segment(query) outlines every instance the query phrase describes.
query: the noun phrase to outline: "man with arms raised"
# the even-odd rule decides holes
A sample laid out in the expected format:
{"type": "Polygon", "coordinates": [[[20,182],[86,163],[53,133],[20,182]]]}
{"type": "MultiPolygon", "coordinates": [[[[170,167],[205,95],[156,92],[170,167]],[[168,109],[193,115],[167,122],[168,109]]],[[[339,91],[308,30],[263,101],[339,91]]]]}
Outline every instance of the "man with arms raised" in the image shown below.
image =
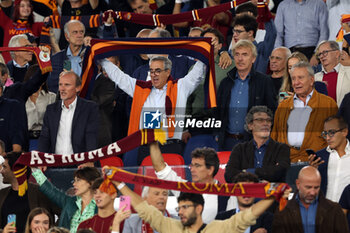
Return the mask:
{"type": "MultiPolygon", "coordinates": [[[[248,228],[245,232],[246,233],[265,233],[270,232],[272,225],[273,215],[270,211],[266,211],[256,220],[256,224],[249,227],[248,228]]],[[[218,213],[216,217],[217,220],[224,220],[229,218],[233,215],[250,208],[254,203],[256,199],[253,197],[248,197],[238,196],[237,199],[238,207],[227,211],[218,213]]],[[[251,173],[247,172],[242,172],[235,176],[235,177],[233,181],[235,183],[258,183],[259,181],[258,177],[255,175],[251,173]]]]}
{"type": "MultiPolygon", "coordinates": [[[[205,183],[218,183],[214,178],[219,168],[219,160],[217,154],[215,150],[210,148],[198,148],[191,153],[192,161],[190,167],[192,178],[192,182],[205,183]]],[[[152,161],[153,166],[156,172],[157,177],[160,179],[175,181],[186,181],[179,177],[173,169],[165,163],[157,142],[150,144],[150,154],[152,161]]],[[[205,201],[203,215],[203,221],[208,223],[215,219],[216,213],[233,208],[228,208],[228,197],[221,196],[209,194],[202,194],[205,201]]],[[[173,191],[174,195],[179,196],[180,192],[178,191],[173,191]]],[[[230,199],[231,202],[235,200],[230,199]]]]}
{"type": "Polygon", "coordinates": [[[215,232],[226,233],[239,232],[243,233],[248,226],[255,224],[257,218],[266,211],[266,210],[275,200],[273,196],[262,200],[252,206],[252,207],[233,216],[229,219],[225,221],[213,221],[209,224],[205,224],[201,216],[203,211],[204,201],[202,195],[190,193],[181,193],[178,199],[178,207],[175,209],[179,212],[180,221],[171,218],[165,217],[162,213],[152,206],[148,205],[142,198],[131,190],[123,183],[116,181],[111,181],[116,185],[123,195],[131,196],[131,203],[141,218],[150,223],[151,226],[158,232],[170,232],[174,233],[189,232],[214,233],[215,232]]]}

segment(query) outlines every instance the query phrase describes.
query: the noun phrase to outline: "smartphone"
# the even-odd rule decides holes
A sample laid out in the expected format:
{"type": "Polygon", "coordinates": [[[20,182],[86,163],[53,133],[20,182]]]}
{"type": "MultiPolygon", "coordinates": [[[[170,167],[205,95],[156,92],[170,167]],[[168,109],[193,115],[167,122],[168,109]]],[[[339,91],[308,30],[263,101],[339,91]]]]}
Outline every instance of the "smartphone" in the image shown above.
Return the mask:
{"type": "Polygon", "coordinates": [[[280,92],[279,95],[280,98],[284,98],[288,96],[288,93],[286,92],[280,92]]]}
{"type": "Polygon", "coordinates": [[[123,206],[127,206],[126,207],[124,210],[124,211],[132,209],[131,208],[131,200],[130,196],[120,196],[120,199],[119,208],[120,210],[123,206]]]}
{"type": "Polygon", "coordinates": [[[316,152],[314,150],[310,149],[306,149],[306,153],[308,154],[309,157],[312,153],[313,154],[317,156],[313,159],[315,160],[319,158],[320,157],[316,155],[316,152]]]}
{"type": "Polygon", "coordinates": [[[15,227],[16,225],[16,215],[14,214],[9,214],[7,217],[7,223],[13,223],[11,225],[15,227]]]}
{"type": "Polygon", "coordinates": [[[69,60],[65,60],[63,64],[63,69],[68,70],[66,71],[71,71],[72,70],[71,65],[71,61],[69,60]]]}

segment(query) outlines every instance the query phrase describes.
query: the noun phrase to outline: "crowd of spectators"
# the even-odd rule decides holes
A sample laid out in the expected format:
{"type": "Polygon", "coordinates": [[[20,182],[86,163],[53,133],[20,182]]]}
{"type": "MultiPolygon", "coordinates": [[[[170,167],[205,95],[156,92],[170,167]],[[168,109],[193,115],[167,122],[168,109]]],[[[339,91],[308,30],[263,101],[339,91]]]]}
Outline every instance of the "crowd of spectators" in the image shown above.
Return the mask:
{"type": "MultiPolygon", "coordinates": [[[[173,15],[193,10],[218,6],[230,1],[220,0],[1,0],[0,5],[0,85],[0,169],[2,177],[0,188],[0,233],[89,232],[125,232],[129,233],[158,232],[245,232],[259,233],[274,232],[349,232],[350,218],[350,79],[350,5],[347,1],[319,0],[258,0],[244,1],[233,9],[207,15],[191,22],[185,21],[156,27],[134,23],[130,14],[128,19],[116,16],[116,11],[137,13],[146,18],[156,14],[173,15]],[[186,182],[183,176],[165,162],[164,153],[175,153],[184,157],[191,175],[188,179],[195,183],[218,184],[217,176],[221,168],[218,152],[230,152],[221,182],[234,183],[285,182],[295,185],[293,196],[284,209],[279,212],[274,198],[230,197],[211,194],[192,194],[152,187],[144,187],[141,197],[122,182],[113,181],[114,192],[99,188],[103,182],[100,162],[87,162],[68,168],[74,170],[73,189],[67,192],[57,187],[57,180],[63,179],[56,167],[54,175],[48,167],[32,168],[27,171],[28,187],[24,196],[20,195],[14,165],[22,153],[35,150],[59,155],[77,154],[101,148],[149,126],[165,130],[165,143],[152,142],[120,155],[125,167],[139,166],[149,154],[157,179],[186,182]],[[82,81],[84,61],[95,39],[137,41],[170,41],[175,38],[195,41],[200,37],[210,37],[214,62],[211,67],[194,54],[167,54],[166,48],[155,54],[121,54],[116,56],[106,53],[109,57],[96,61],[96,72],[92,74],[88,95],[80,96],[86,81],[82,81]],[[178,199],[177,217],[166,209],[169,194],[178,199]],[[129,196],[133,208],[114,205],[118,194],[129,196]],[[52,71],[45,70],[38,59],[43,54],[50,56],[52,71]],[[216,105],[208,109],[208,88],[211,84],[216,95],[216,105]],[[100,25],[96,26],[80,17],[99,15],[100,25]],[[31,50],[10,50],[15,47],[39,48],[41,55],[35,56],[31,50]],[[195,142],[202,146],[190,151],[190,158],[185,158],[187,149],[195,142]],[[216,78],[212,84],[206,75],[212,67],[216,78]],[[186,122],[215,122],[204,127],[186,122]],[[287,180],[294,171],[295,178],[287,180]],[[42,36],[49,35],[49,41],[42,36]],[[204,135],[208,141],[201,141],[204,135]]],[[[192,11],[193,17],[198,17],[198,11],[192,11]]],[[[291,190],[284,191],[285,198],[291,190]]]]}

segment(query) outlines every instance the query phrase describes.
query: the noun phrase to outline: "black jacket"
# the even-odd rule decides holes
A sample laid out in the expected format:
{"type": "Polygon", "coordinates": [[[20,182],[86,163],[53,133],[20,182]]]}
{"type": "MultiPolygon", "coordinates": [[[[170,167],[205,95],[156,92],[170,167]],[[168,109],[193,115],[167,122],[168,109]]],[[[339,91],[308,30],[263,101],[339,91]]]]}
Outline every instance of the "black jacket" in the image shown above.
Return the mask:
{"type": "MultiPolygon", "coordinates": [[[[285,144],[281,143],[275,141],[270,138],[269,142],[268,142],[263,161],[263,164],[261,168],[255,168],[255,174],[261,179],[266,180],[270,182],[285,182],[285,177],[288,169],[290,165],[290,151],[289,147],[285,144]]],[[[231,183],[234,177],[244,169],[254,168],[254,152],[255,148],[253,140],[252,141],[237,144],[233,149],[230,156],[229,160],[226,166],[225,173],[225,178],[226,182],[231,183]]]]}
{"type": "MultiPolygon", "coordinates": [[[[277,107],[277,100],[275,91],[273,83],[269,77],[259,72],[257,72],[252,68],[250,73],[249,88],[249,93],[248,112],[251,107],[258,105],[264,105],[271,109],[274,113],[277,107]]],[[[222,126],[219,132],[219,148],[223,146],[226,130],[228,125],[229,119],[229,108],[231,93],[231,91],[234,85],[234,81],[236,78],[236,73],[238,69],[234,68],[227,73],[227,78],[223,79],[219,87],[217,98],[217,108],[216,110],[217,118],[222,121],[222,126]]]]}

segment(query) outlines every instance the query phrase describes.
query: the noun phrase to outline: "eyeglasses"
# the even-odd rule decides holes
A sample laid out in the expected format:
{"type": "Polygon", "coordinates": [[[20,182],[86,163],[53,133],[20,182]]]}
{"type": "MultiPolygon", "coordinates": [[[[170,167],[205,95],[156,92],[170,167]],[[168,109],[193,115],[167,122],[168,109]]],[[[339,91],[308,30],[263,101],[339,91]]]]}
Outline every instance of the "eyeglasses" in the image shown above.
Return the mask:
{"type": "Polygon", "coordinates": [[[277,59],[275,60],[280,61],[284,59],[282,57],[274,56],[270,56],[269,58],[270,60],[277,59]]]}
{"type": "Polygon", "coordinates": [[[272,118],[257,118],[252,120],[255,121],[259,123],[264,123],[264,122],[268,123],[272,123],[272,118]]]}
{"type": "Polygon", "coordinates": [[[190,170],[192,168],[199,168],[203,166],[205,166],[197,163],[194,164],[190,164],[189,166],[190,170]]]}
{"type": "Polygon", "coordinates": [[[187,209],[190,207],[194,207],[197,205],[183,205],[178,207],[177,208],[176,206],[175,211],[178,212],[182,209],[186,210],[187,209]]]}
{"type": "Polygon", "coordinates": [[[320,52],[317,54],[317,58],[320,58],[322,56],[327,56],[329,52],[335,51],[337,50],[332,49],[334,50],[326,50],[322,52],[320,52]]]}
{"type": "Polygon", "coordinates": [[[162,72],[166,70],[166,69],[161,70],[163,69],[156,69],[154,70],[150,70],[150,74],[153,75],[158,75],[162,72]]]}
{"type": "Polygon", "coordinates": [[[346,128],[340,128],[342,129],[335,130],[323,131],[321,134],[321,136],[325,139],[327,138],[327,134],[329,137],[333,137],[337,132],[343,131],[342,130],[346,128]]]}
{"type": "Polygon", "coordinates": [[[240,30],[236,29],[238,30],[235,29],[232,31],[234,35],[236,32],[238,35],[244,32],[247,32],[244,30],[240,30]]]}

